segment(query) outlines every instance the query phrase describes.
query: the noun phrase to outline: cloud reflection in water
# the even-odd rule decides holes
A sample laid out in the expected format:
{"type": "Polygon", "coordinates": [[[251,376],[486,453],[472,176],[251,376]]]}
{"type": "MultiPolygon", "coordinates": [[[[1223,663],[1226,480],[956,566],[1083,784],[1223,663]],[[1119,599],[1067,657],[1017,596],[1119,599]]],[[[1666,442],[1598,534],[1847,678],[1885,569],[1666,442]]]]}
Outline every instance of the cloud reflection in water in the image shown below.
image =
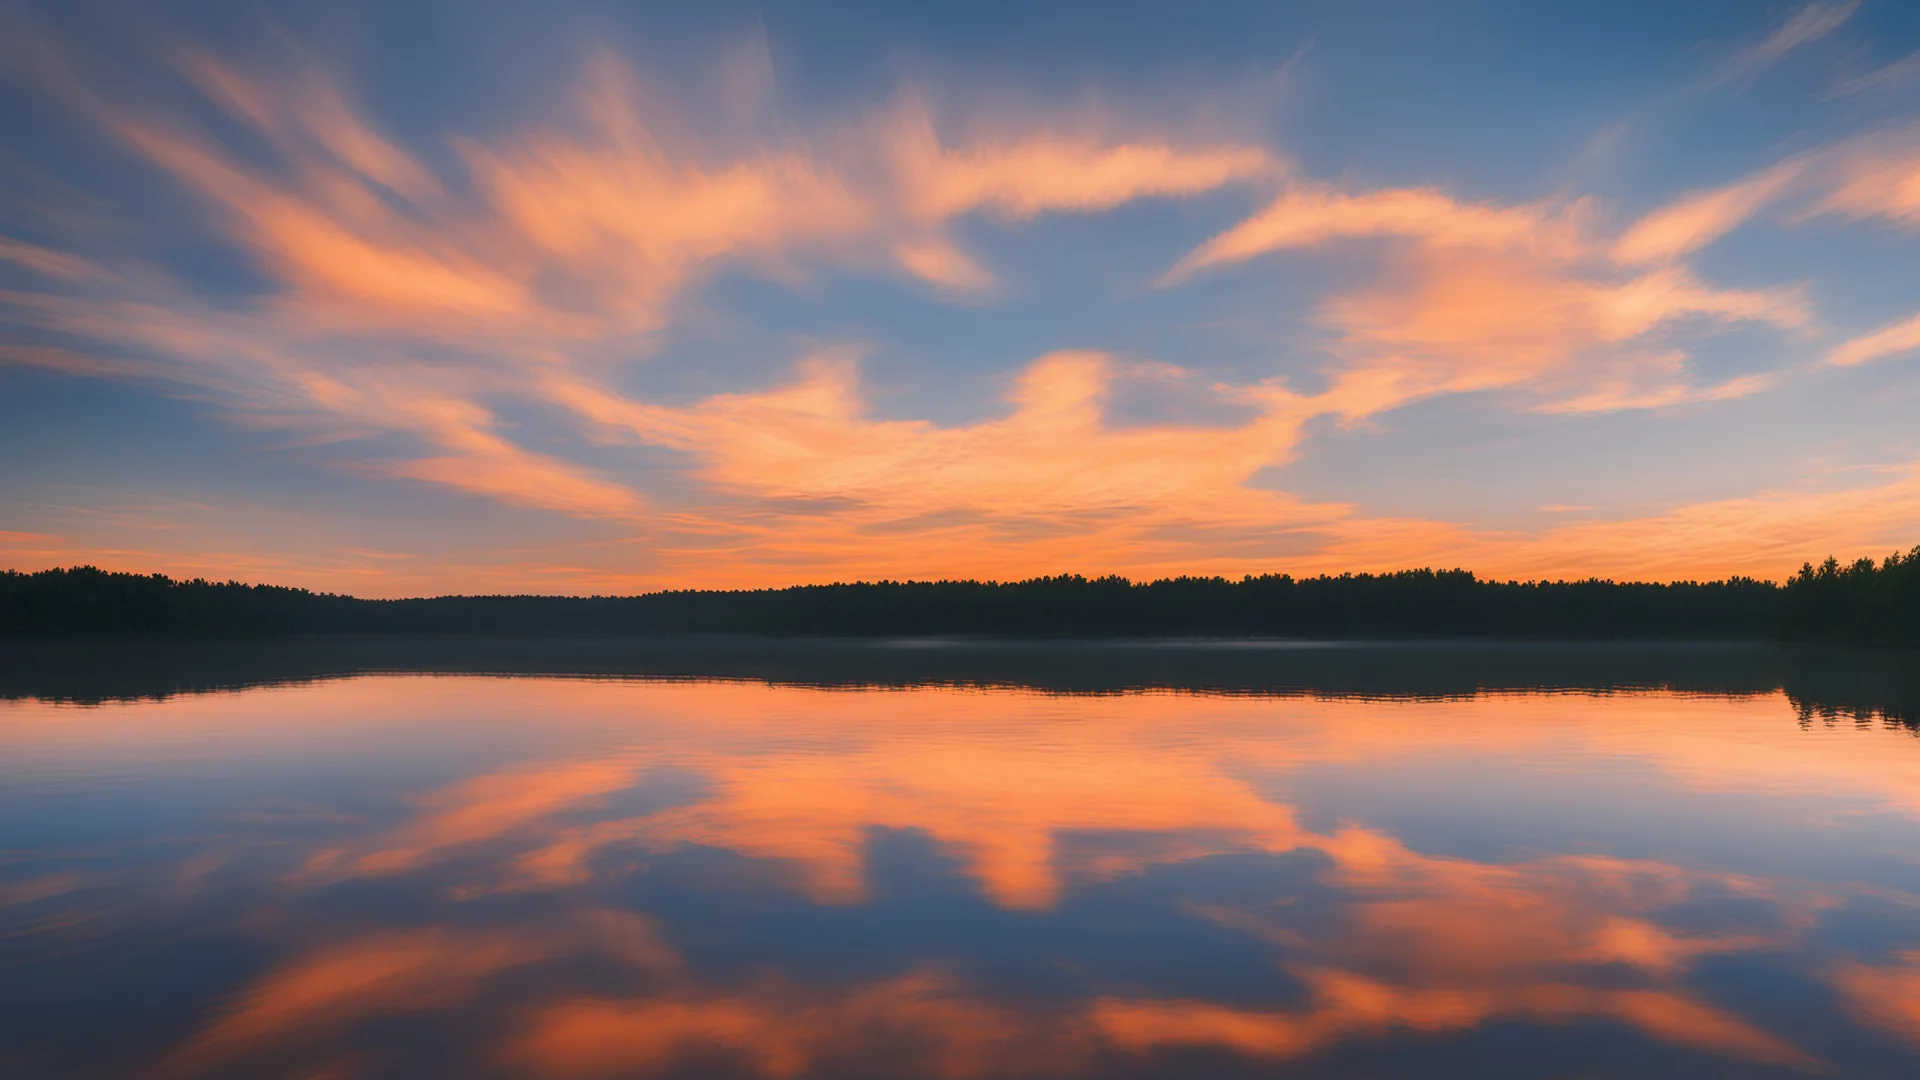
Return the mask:
{"type": "Polygon", "coordinates": [[[1605,1076],[1633,1070],[1875,1074],[1920,1060],[1920,878],[1914,858],[1920,754],[1897,727],[1802,726],[1784,694],[1514,693],[1438,700],[1219,696],[1162,690],[1090,697],[948,686],[849,691],[762,683],[380,676],[82,708],[20,700],[0,707],[6,760],[2,963],[39,982],[43,1013],[107,1017],[130,1034],[109,1048],[64,1025],[5,1024],[6,1061],[167,1076],[386,1075],[422,1068],[501,1076],[1113,1075],[1217,1069],[1313,1075],[1460,1064],[1521,1074],[1581,1061],[1605,1076]]]}

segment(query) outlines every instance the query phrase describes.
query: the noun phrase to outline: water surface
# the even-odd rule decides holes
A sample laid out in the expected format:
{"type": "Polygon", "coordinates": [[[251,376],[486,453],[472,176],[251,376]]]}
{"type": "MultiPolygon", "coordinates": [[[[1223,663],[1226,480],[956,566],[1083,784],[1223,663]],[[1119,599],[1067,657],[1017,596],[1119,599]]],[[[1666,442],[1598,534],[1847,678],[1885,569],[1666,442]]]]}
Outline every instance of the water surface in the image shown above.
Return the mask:
{"type": "Polygon", "coordinates": [[[1920,758],[1911,657],[1722,647],[1045,646],[379,642],[324,645],[11,649],[0,661],[0,1076],[10,1077],[1863,1076],[1920,1076],[1920,758]]]}

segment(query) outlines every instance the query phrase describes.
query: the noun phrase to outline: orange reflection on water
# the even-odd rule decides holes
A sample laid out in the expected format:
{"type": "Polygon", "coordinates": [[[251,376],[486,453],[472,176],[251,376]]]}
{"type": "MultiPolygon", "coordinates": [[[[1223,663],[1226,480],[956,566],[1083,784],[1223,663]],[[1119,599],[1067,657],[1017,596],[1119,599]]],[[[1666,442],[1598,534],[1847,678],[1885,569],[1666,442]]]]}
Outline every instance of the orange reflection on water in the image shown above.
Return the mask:
{"type": "MultiPolygon", "coordinates": [[[[436,732],[543,732],[498,767],[410,794],[405,818],[386,827],[334,828],[280,884],[297,898],[347,883],[431,874],[449,906],[446,923],[312,940],[247,987],[167,1060],[172,1074],[213,1072],[399,1015],[480,1009],[488,988],[591,961],[625,973],[592,991],[550,974],[485,1025],[482,1042],[517,1074],[541,1076],[647,1075],[719,1060],[773,1078],[827,1072],[883,1044],[913,1074],[1089,1073],[1104,1063],[1202,1046],[1279,1062],[1389,1033],[1459,1034],[1494,1020],[1618,1025],[1658,1044],[1814,1072],[1824,1064],[1785,1035],[1710,999],[1693,978],[1704,958],[1793,952],[1848,888],[1724,867],[1683,849],[1624,858],[1573,834],[1569,850],[1522,850],[1485,860],[1424,850],[1377,822],[1326,818],[1289,793],[1296,777],[1317,768],[1382,786],[1465,762],[1512,772],[1592,771],[1622,800],[1657,803],[1684,817],[1692,799],[1757,792],[1783,823],[1822,828],[1860,810],[1916,817],[1920,755],[1886,752],[1878,737],[1801,732],[1782,698],[1488,696],[1470,700],[1393,702],[1146,694],[1092,698],[945,689],[848,693],[751,685],[381,677],[313,686],[274,697],[276,733],[245,727],[247,694],[129,707],[147,740],[189,739],[197,729],[307,752],[341,716],[352,740],[378,737],[355,716],[436,732]],[[793,893],[819,906],[875,902],[869,860],[874,830],[912,830],[952,857],[985,901],[1026,918],[1068,918],[1074,892],[1221,854],[1306,857],[1302,871],[1335,905],[1309,922],[1289,898],[1181,903],[1163,918],[1200,921],[1243,937],[1294,996],[1254,1005],[1133,986],[1097,988],[1045,1002],[1018,1001],[939,959],[902,953],[889,973],[820,983],[776,966],[719,979],[686,959],[672,925],[600,908],[520,908],[629,873],[636,862],[702,846],[783,868],[793,893]],[[1770,918],[1716,929],[1669,913],[1709,895],[1763,906],[1770,918]],[[675,796],[635,806],[625,800],[665,776],[696,778],[675,796]]],[[[1920,1042],[1920,952],[1879,964],[1840,957],[1818,971],[1863,1021],[1920,1042]]],[[[68,714],[5,727],[8,742],[100,744],[68,714]]],[[[1892,902],[1920,911],[1916,898],[1880,890],[1892,902]]]]}
{"type": "Polygon", "coordinates": [[[941,973],[925,971],[845,989],[813,988],[772,981],[743,994],[614,1000],[587,997],[559,1003],[535,1015],[523,1036],[508,1045],[507,1058],[541,1076],[588,1077],[646,1074],[707,1057],[725,1057],[761,1076],[784,1077],[804,1074],[834,1062],[873,1056],[869,1044],[881,1041],[909,1075],[968,1077],[1079,1071],[1095,1048],[1088,1025],[1073,1016],[1039,1016],[991,999],[941,973]]]}
{"type": "MultiPolygon", "coordinates": [[[[387,835],[379,849],[359,855],[344,868],[349,874],[389,874],[407,871],[434,853],[495,838],[553,814],[581,800],[630,788],[636,779],[633,763],[598,760],[521,768],[480,776],[421,798],[422,818],[387,835]]],[[[322,873],[335,868],[347,854],[338,850],[322,850],[308,861],[309,869],[322,873]]]]}
{"type": "Polygon", "coordinates": [[[1499,1017],[1558,1023],[1597,1017],[1622,1021],[1655,1039],[1747,1060],[1822,1072],[1822,1064],[1789,1043],[1729,1014],[1670,991],[1600,990],[1568,984],[1536,984],[1468,991],[1453,989],[1409,991],[1340,972],[1314,974],[1315,1009],[1304,1013],[1246,1010],[1199,1002],[1103,1002],[1094,1014],[1102,1031],[1120,1045],[1139,1050],[1185,1045],[1226,1047],[1251,1057],[1294,1058],[1343,1038],[1402,1029],[1426,1033],[1465,1029],[1499,1017]]]}
{"type": "Polygon", "coordinates": [[[1310,765],[1417,769],[1436,762],[1492,760],[1517,769],[1622,760],[1653,770],[1673,791],[1754,793],[1785,801],[1810,818],[1843,813],[1835,797],[1920,815],[1920,755],[1869,753],[1860,743],[1809,736],[1781,720],[1791,714],[1781,699],[1680,698],[1647,694],[1578,698],[1513,695],[1458,701],[1377,702],[1142,694],[1086,699],[1013,692],[890,691],[855,693],[771,688],[752,684],[620,684],[579,682],[504,685],[503,696],[537,687],[547,710],[609,744],[590,756],[517,766],[425,794],[419,819],[346,849],[318,852],[311,868],[328,873],[393,873],[474,843],[516,833],[528,838],[497,887],[560,887],[582,880],[586,861],[606,846],[638,844],[659,851],[690,842],[793,863],[821,903],[858,903],[866,896],[865,850],[871,829],[922,830],[961,858],[988,897],[1008,908],[1042,910],[1055,904],[1067,875],[1098,879],[1220,851],[1322,851],[1357,883],[1398,844],[1368,830],[1303,831],[1292,808],[1261,790],[1310,765]],[[664,767],[697,774],[707,786],[701,799],[644,814],[575,825],[551,820],[560,810],[588,808],[664,767]],[[1128,833],[1131,843],[1093,856],[1061,849],[1063,837],[1128,833]]]}
{"type": "Polygon", "coordinates": [[[1851,961],[1842,964],[1834,974],[1834,985],[1848,1000],[1853,1009],[1870,1023],[1897,1034],[1920,1046],[1920,949],[1895,954],[1891,963],[1877,965],[1851,961]]]}
{"type": "Polygon", "coordinates": [[[401,1014],[453,1009],[472,1001],[489,979],[587,950],[642,969],[672,970],[679,959],[661,944],[649,920],[624,912],[588,911],[558,926],[470,931],[439,927],[377,933],[345,942],[324,944],[306,951],[237,994],[216,1019],[162,1063],[162,1074],[195,1075],[234,1061],[296,1045],[316,1045],[367,1021],[401,1014]]]}

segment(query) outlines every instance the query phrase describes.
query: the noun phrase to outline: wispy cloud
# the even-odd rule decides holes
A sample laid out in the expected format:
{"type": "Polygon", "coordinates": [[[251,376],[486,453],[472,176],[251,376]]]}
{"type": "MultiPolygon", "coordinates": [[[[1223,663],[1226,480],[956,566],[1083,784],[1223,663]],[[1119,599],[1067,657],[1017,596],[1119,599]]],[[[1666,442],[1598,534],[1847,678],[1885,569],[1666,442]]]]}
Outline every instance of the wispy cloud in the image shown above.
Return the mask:
{"type": "MultiPolygon", "coordinates": [[[[1373,283],[1323,300],[1319,319],[1337,335],[1333,348],[1340,357],[1325,404],[1351,421],[1440,394],[1526,387],[1546,412],[1595,412],[1721,399],[1760,389],[1761,381],[1746,378],[1712,387],[1694,386],[1687,378],[1685,350],[1653,343],[1652,335],[1690,317],[1726,324],[1753,322],[1791,329],[1807,321],[1806,302],[1793,290],[1728,290],[1713,287],[1670,259],[1691,249],[1711,230],[1731,226],[1739,208],[1695,210],[1686,205],[1612,243],[1597,235],[1594,207],[1587,199],[1508,206],[1466,202],[1434,189],[1388,189],[1353,192],[1299,180],[1254,216],[1205,242],[1174,266],[1161,284],[1178,284],[1197,272],[1278,251],[1307,250],[1381,237],[1395,241],[1373,283]],[[1645,259],[1666,263],[1648,269],[1616,265],[1645,259]],[[1619,260],[1622,244],[1635,258],[1619,260]]],[[[1762,193],[1712,197],[1719,203],[1760,202],[1762,193]]]]}
{"type": "Polygon", "coordinates": [[[89,261],[72,255],[0,236],[0,258],[47,277],[70,280],[94,276],[99,272],[89,261]]]}
{"type": "Polygon", "coordinates": [[[1830,351],[1826,357],[1830,363],[1843,366],[1852,366],[1920,349],[1920,315],[1916,315],[1844,342],[1830,351]]]}
{"type": "Polygon", "coordinates": [[[1703,88],[1711,89],[1731,84],[1751,81],[1793,51],[1827,36],[1847,22],[1859,7],[1860,0],[1846,0],[1840,3],[1809,3],[1787,18],[1757,43],[1738,50],[1724,60],[1715,73],[1702,84],[1703,88]]]}
{"type": "Polygon", "coordinates": [[[1203,243],[1162,277],[1162,285],[1178,284],[1204,268],[1241,262],[1269,252],[1312,247],[1334,240],[1370,237],[1412,238],[1443,247],[1495,249],[1524,248],[1560,256],[1580,250],[1581,208],[1540,205],[1507,207],[1462,202],[1439,190],[1427,188],[1348,192],[1313,183],[1296,183],[1250,218],[1203,243]]]}
{"type": "Polygon", "coordinates": [[[1920,187],[1911,179],[1920,162],[1920,125],[1908,124],[1857,135],[1813,151],[1792,155],[1726,185],[1687,193],[1638,219],[1614,244],[1612,257],[1628,265],[1677,259],[1706,247],[1748,224],[1765,211],[1775,210],[1781,225],[1803,225],[1822,218],[1879,219],[1911,227],[1920,224],[1920,187]]]}
{"type": "Polygon", "coordinates": [[[1738,182],[1718,188],[1688,194],[1637,221],[1614,245],[1613,258],[1628,264],[1665,261],[1687,255],[1718,240],[1748,222],[1757,212],[1786,193],[1809,170],[1810,159],[1804,156],[1789,158],[1738,182]]]}
{"type": "Polygon", "coordinates": [[[1836,98],[1869,94],[1891,90],[1920,78],[1920,51],[1915,51],[1876,69],[1837,80],[1829,90],[1827,97],[1836,98]]]}
{"type": "MultiPolygon", "coordinates": [[[[1920,229],[1920,185],[1913,180],[1920,165],[1920,125],[1909,124],[1856,136],[1815,151],[1794,155],[1723,187],[1688,194],[1638,220],[1615,245],[1614,257],[1628,263],[1673,259],[1709,245],[1772,208],[1783,226],[1806,225],[1820,220],[1883,221],[1908,229],[1920,229]]],[[[1827,362],[1848,367],[1920,347],[1920,314],[1852,338],[1827,351],[1827,362]]]]}

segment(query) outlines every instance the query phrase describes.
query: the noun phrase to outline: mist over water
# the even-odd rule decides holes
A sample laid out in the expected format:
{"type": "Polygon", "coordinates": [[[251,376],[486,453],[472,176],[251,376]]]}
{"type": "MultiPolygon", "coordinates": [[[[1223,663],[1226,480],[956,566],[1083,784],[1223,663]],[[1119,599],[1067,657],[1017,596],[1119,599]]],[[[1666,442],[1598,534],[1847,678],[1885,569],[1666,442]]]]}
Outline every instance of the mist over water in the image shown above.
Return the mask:
{"type": "Polygon", "coordinates": [[[1783,650],[1759,646],[994,645],[953,642],[345,642],[260,645],[11,647],[0,661],[0,1077],[306,1077],[1903,1076],[1920,1071],[1920,757],[1913,654],[1783,650]]]}

